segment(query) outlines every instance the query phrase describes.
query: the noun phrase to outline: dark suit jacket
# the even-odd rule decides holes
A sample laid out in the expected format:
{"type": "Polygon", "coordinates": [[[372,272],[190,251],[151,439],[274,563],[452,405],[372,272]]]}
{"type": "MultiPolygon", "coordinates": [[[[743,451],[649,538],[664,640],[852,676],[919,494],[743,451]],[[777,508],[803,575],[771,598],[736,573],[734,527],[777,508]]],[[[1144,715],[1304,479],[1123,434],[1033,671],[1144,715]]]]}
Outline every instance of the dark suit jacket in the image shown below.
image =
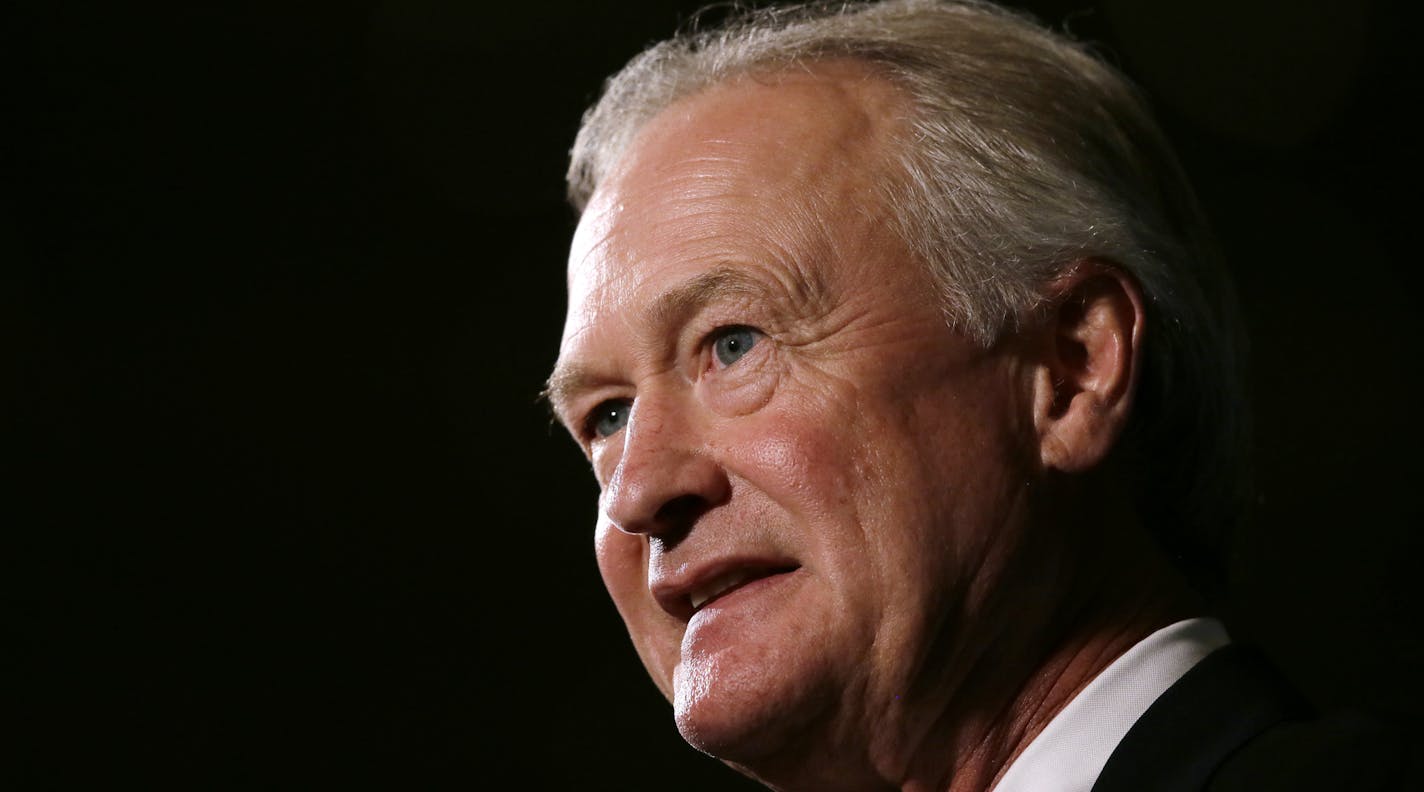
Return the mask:
{"type": "Polygon", "coordinates": [[[1376,720],[1359,715],[1318,716],[1259,653],[1244,646],[1230,645],[1210,654],[1164,693],[1132,727],[1107,762],[1092,792],[1233,792],[1395,790],[1420,788],[1418,777],[1406,780],[1408,757],[1402,738],[1376,720]]]}

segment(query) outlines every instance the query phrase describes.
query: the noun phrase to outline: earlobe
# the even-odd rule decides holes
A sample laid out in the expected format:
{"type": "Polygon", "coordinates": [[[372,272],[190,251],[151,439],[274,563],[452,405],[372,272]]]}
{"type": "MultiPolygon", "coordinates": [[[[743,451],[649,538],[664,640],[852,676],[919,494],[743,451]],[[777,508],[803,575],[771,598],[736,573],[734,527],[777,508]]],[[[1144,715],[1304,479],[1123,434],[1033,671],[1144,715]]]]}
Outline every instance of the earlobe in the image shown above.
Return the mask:
{"type": "Polygon", "coordinates": [[[1084,260],[1052,284],[1042,318],[1035,329],[1037,362],[1033,378],[1033,409],[1042,466],[1066,472],[1082,472],[1098,466],[1108,457],[1129,418],[1142,351],[1145,317],[1140,288],[1128,274],[1102,261],[1084,260]]]}

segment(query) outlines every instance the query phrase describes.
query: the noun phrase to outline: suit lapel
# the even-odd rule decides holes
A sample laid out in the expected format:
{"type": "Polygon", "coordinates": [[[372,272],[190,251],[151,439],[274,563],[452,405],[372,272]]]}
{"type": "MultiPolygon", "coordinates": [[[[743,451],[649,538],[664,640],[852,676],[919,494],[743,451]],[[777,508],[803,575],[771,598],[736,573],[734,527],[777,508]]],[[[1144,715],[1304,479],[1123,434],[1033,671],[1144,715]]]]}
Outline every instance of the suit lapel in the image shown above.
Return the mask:
{"type": "Polygon", "coordinates": [[[1231,644],[1208,655],[1158,698],[1132,727],[1112,753],[1091,792],[1194,792],[1203,789],[1214,770],[1234,751],[1272,725],[1288,719],[1306,716],[1310,709],[1256,650],[1231,644]]]}

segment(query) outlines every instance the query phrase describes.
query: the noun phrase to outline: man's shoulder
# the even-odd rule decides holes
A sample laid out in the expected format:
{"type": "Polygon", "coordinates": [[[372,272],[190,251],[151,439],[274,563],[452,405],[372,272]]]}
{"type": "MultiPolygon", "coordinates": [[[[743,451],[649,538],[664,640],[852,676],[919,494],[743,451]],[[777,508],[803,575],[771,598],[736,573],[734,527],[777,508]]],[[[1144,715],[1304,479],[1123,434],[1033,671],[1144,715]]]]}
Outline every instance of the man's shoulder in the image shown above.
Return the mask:
{"type": "Polygon", "coordinates": [[[1263,655],[1252,647],[1234,644],[1215,651],[1187,673],[1150,707],[1117,746],[1095,785],[1094,792],[1138,790],[1235,792],[1239,790],[1411,790],[1406,763],[1408,753],[1400,731],[1381,719],[1360,713],[1318,714],[1263,655]]]}
{"type": "Polygon", "coordinates": [[[1359,711],[1345,711],[1283,722],[1268,729],[1228,757],[1212,777],[1209,789],[1213,792],[1245,792],[1249,790],[1379,790],[1419,789],[1421,785],[1419,777],[1410,778],[1408,766],[1409,751],[1401,728],[1378,715],[1359,711]]]}

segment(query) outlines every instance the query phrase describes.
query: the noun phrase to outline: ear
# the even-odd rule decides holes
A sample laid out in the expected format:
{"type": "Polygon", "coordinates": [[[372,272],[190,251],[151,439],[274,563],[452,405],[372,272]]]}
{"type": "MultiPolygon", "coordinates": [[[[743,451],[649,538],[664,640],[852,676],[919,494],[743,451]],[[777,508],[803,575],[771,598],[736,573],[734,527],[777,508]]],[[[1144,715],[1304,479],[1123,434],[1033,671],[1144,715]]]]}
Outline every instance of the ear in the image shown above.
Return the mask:
{"type": "Polygon", "coordinates": [[[1125,426],[1131,411],[1142,352],[1145,318],[1140,288],[1131,276],[1102,261],[1087,259],[1053,282],[1041,324],[1037,326],[1036,362],[1033,371],[1033,415],[1042,466],[1066,472],[1084,472],[1105,461],[1125,426]]]}

